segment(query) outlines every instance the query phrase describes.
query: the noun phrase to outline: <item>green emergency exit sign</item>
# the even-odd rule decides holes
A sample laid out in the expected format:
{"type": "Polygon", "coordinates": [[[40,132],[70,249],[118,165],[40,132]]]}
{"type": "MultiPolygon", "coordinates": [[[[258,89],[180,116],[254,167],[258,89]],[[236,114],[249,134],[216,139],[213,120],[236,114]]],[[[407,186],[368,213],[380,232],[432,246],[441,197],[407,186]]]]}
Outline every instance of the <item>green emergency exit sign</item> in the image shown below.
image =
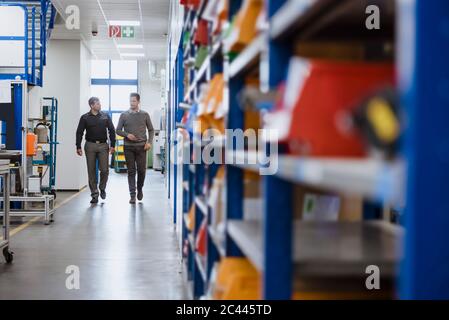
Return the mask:
{"type": "Polygon", "coordinates": [[[122,38],[134,38],[135,36],[135,31],[133,26],[122,26],[122,28],[121,32],[122,38]]]}

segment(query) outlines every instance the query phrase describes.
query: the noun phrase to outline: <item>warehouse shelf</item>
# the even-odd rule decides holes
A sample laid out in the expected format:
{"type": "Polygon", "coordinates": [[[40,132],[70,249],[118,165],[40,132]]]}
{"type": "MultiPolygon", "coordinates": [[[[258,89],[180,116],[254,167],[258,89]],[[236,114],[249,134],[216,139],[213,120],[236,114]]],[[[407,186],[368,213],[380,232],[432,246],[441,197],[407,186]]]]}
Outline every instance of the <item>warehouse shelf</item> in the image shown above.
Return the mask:
{"type": "Polygon", "coordinates": [[[192,105],[185,103],[180,103],[179,106],[180,109],[185,110],[190,110],[192,106],[192,105]]]}
{"type": "Polygon", "coordinates": [[[195,246],[194,237],[192,233],[188,233],[190,234],[187,236],[189,244],[191,248],[192,252],[196,253],[194,252],[196,252],[195,246]]]}
{"type": "Polygon", "coordinates": [[[177,123],[176,124],[176,128],[179,129],[186,129],[186,127],[183,123],[179,122],[177,123]]]}
{"type": "Polygon", "coordinates": [[[184,222],[186,226],[190,225],[190,219],[188,214],[186,213],[184,214],[183,215],[184,222]]]}
{"type": "Polygon", "coordinates": [[[383,13],[382,18],[382,22],[383,28],[374,34],[367,29],[364,24],[360,24],[360,13],[364,13],[369,3],[368,1],[363,1],[343,0],[339,1],[327,0],[316,0],[300,1],[290,0],[276,12],[271,21],[271,30],[270,34],[272,38],[277,40],[288,39],[292,36],[298,39],[307,40],[317,40],[333,38],[333,40],[346,39],[369,39],[392,38],[394,31],[394,0],[380,0],[377,3],[383,13]],[[351,28],[351,33],[347,32],[348,28],[351,28]]]}
{"type": "Polygon", "coordinates": [[[213,43],[212,49],[210,55],[210,57],[211,59],[216,57],[219,53],[221,53],[222,46],[222,42],[220,41],[219,41],[214,44],[213,43]]]}
{"type": "Polygon", "coordinates": [[[289,0],[280,8],[272,18],[270,24],[270,36],[275,39],[294,33],[300,25],[305,25],[309,19],[315,18],[317,14],[320,13],[330,5],[336,2],[332,0],[311,0],[301,1],[289,0]]]}
{"type": "Polygon", "coordinates": [[[195,198],[195,202],[198,207],[202,213],[206,216],[208,213],[208,206],[206,200],[204,196],[196,196],[195,198]]]}
{"type": "Polygon", "coordinates": [[[190,101],[190,96],[197,88],[198,83],[200,83],[201,79],[206,75],[208,70],[209,70],[210,64],[210,56],[208,56],[203,63],[200,69],[196,72],[194,80],[189,87],[187,92],[184,97],[184,101],[190,101]]]}
{"type": "Polygon", "coordinates": [[[195,76],[194,84],[196,87],[199,82],[200,82],[202,78],[206,76],[210,66],[210,55],[208,55],[201,66],[198,70],[195,76]]]}
{"type": "Polygon", "coordinates": [[[192,10],[188,10],[187,13],[187,15],[184,21],[188,23],[184,23],[183,30],[181,31],[185,32],[190,28],[191,24],[191,20],[193,13],[193,11],[192,10]]]}
{"type": "Polygon", "coordinates": [[[184,49],[184,58],[186,61],[184,62],[187,62],[187,60],[190,54],[191,48],[192,45],[190,41],[189,41],[185,48],[184,49]]]}
{"type": "Polygon", "coordinates": [[[191,99],[190,100],[190,95],[194,92],[196,85],[196,83],[192,83],[188,88],[188,89],[184,97],[183,101],[190,101],[191,99]]]}
{"type": "Polygon", "coordinates": [[[195,253],[195,261],[197,265],[199,271],[201,275],[203,281],[205,282],[207,281],[206,264],[205,259],[202,257],[197,253],[195,253]]]}
{"type": "MultiPolygon", "coordinates": [[[[195,74],[195,75],[194,79],[188,88],[187,92],[184,97],[184,101],[190,101],[190,96],[197,88],[197,86],[206,75],[207,78],[207,73],[209,72],[211,63],[211,59],[213,59],[220,51],[222,47],[222,42],[218,42],[213,45],[211,50],[198,71],[195,74]]],[[[184,103],[181,108],[186,110],[184,103]]]]}
{"type": "Polygon", "coordinates": [[[263,270],[263,237],[262,228],[261,224],[255,221],[232,220],[227,222],[227,231],[229,235],[235,242],[240,248],[244,254],[253,264],[258,270],[263,270]]]}
{"type": "Polygon", "coordinates": [[[252,43],[241,52],[231,63],[229,69],[229,74],[230,78],[236,77],[255,66],[260,58],[261,54],[267,49],[266,44],[267,34],[263,33],[254,39],[252,43]]]}
{"type": "Polygon", "coordinates": [[[205,147],[203,146],[208,146],[214,148],[222,148],[226,146],[226,137],[223,135],[215,136],[213,136],[212,139],[207,139],[195,138],[194,141],[195,145],[205,147]]]}
{"type": "MultiPolygon", "coordinates": [[[[208,228],[208,234],[213,245],[207,251],[208,265],[220,260],[220,255],[246,257],[261,271],[263,299],[289,299],[294,295],[292,283],[298,278],[341,277],[365,276],[365,270],[360,269],[371,263],[378,265],[386,276],[395,277],[402,240],[405,234],[408,252],[401,266],[402,273],[390,283],[402,283],[392,287],[392,292],[401,298],[448,298],[448,290],[441,289],[440,283],[447,273],[437,268],[430,276],[421,260],[436,266],[442,264],[441,250],[447,252],[444,242],[434,242],[435,237],[446,239],[445,229],[434,226],[446,225],[446,200],[439,195],[447,180],[446,167],[437,162],[430,142],[439,140],[446,129],[441,122],[430,120],[447,118],[447,109],[436,108],[430,116],[422,101],[439,106],[444,105],[443,98],[426,90],[425,81],[432,79],[444,82],[447,77],[439,72],[442,68],[429,68],[424,60],[428,55],[417,55],[413,64],[395,64],[399,79],[410,79],[398,87],[407,126],[400,141],[400,156],[388,161],[383,158],[327,158],[298,156],[283,154],[279,155],[276,174],[263,176],[255,152],[238,152],[235,165],[225,165],[226,173],[223,182],[225,207],[224,218],[227,222],[222,247],[218,246],[217,229],[208,228]],[[307,191],[309,186],[312,194],[337,196],[350,206],[357,206],[360,221],[351,223],[343,221],[324,223],[294,222],[292,217],[299,213],[296,200],[298,189],[307,191]],[[264,201],[263,222],[244,220],[244,206],[246,198],[245,182],[247,170],[259,173],[262,201],[264,201]],[[432,206],[432,219],[420,213],[430,202],[432,206]],[[398,218],[391,211],[391,205],[395,205],[400,213],[398,218]],[[406,233],[396,225],[404,222],[408,229],[406,233]],[[420,139],[410,139],[420,132],[420,139]],[[393,217],[394,223],[385,222],[393,217]],[[246,158],[249,162],[238,163],[246,158]]],[[[209,47],[208,66],[211,77],[224,71],[226,79],[223,101],[227,104],[225,128],[240,129],[257,122],[249,108],[241,106],[240,91],[258,81],[261,89],[276,92],[287,80],[291,59],[296,56],[332,56],[331,47],[338,51],[343,48],[342,58],[346,59],[347,49],[357,49],[357,58],[364,61],[379,60],[391,64],[409,57],[401,55],[424,47],[436,57],[435,64],[445,66],[448,47],[442,34],[432,33],[432,25],[443,24],[447,19],[447,2],[440,0],[430,7],[418,2],[403,1],[397,4],[392,0],[380,0],[375,3],[381,13],[381,30],[368,30],[364,22],[369,15],[366,11],[369,1],[340,0],[281,0],[263,2],[270,30],[258,36],[232,60],[236,51],[227,56],[218,46],[226,47],[226,43],[216,43],[209,47]],[[415,37],[403,37],[405,30],[412,30],[417,25],[415,37]],[[394,26],[401,27],[396,35],[394,26]],[[395,60],[392,52],[399,53],[395,60]]],[[[205,180],[210,183],[215,167],[202,163],[195,165],[196,173],[184,172],[183,179],[189,181],[192,191],[183,193],[184,207],[191,206],[198,191],[203,189],[205,180]]],[[[184,62],[169,65],[174,76],[172,92],[171,98],[175,113],[184,92],[184,62]]],[[[188,85],[186,100],[197,99],[198,85],[195,76],[188,85]]],[[[228,17],[234,17],[241,12],[243,1],[233,1],[228,9],[228,17]]],[[[207,288],[197,276],[193,285],[195,298],[200,297],[207,288]]],[[[333,286],[326,282],[317,292],[323,293],[333,286]]],[[[258,116],[274,111],[268,105],[258,116]]],[[[227,141],[204,141],[201,146],[227,141]]],[[[185,29],[192,31],[192,17],[185,29]]],[[[198,22],[198,10],[192,13],[198,22]]],[[[327,139],[324,133],[319,139],[327,139]]]]}
{"type": "Polygon", "coordinates": [[[192,33],[196,30],[198,23],[199,17],[200,19],[204,11],[207,0],[201,0],[201,2],[197,10],[190,10],[195,16],[191,26],[192,33]]]}
{"type": "Polygon", "coordinates": [[[209,236],[211,237],[212,241],[217,249],[217,250],[221,257],[222,257],[226,256],[226,252],[224,247],[222,241],[218,235],[218,231],[215,230],[214,227],[210,226],[209,225],[208,230],[209,236]]]}
{"type": "MultiPolygon", "coordinates": [[[[404,232],[402,228],[382,221],[370,222],[309,222],[297,221],[294,225],[294,253],[295,275],[300,276],[356,276],[364,273],[367,266],[373,264],[378,266],[382,272],[382,276],[393,277],[396,272],[397,265],[400,260],[401,245],[404,232]]],[[[264,265],[263,242],[263,225],[257,221],[234,220],[228,222],[228,232],[242,251],[250,260],[258,270],[263,271],[264,265]]]]}
{"type": "MultiPolygon", "coordinates": [[[[276,176],[286,180],[301,184],[305,184],[327,190],[360,195],[371,198],[394,201],[400,201],[403,197],[404,169],[404,165],[402,161],[389,162],[369,158],[365,159],[329,158],[311,158],[294,156],[280,155],[277,160],[277,168],[276,176]]],[[[257,164],[259,162],[257,152],[249,152],[237,151],[235,155],[235,165],[245,169],[257,172],[265,166],[257,164]]]]}

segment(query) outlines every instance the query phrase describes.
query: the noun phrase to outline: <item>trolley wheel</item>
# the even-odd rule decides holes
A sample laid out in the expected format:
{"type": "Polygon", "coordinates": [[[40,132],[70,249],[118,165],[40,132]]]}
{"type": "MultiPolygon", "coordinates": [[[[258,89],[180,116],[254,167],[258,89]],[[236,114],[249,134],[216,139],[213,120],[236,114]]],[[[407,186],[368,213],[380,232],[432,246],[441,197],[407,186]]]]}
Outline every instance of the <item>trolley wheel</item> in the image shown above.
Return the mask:
{"type": "Polygon", "coordinates": [[[6,263],[12,263],[13,259],[13,252],[10,251],[9,248],[4,248],[3,251],[3,255],[6,261],[6,263]]]}

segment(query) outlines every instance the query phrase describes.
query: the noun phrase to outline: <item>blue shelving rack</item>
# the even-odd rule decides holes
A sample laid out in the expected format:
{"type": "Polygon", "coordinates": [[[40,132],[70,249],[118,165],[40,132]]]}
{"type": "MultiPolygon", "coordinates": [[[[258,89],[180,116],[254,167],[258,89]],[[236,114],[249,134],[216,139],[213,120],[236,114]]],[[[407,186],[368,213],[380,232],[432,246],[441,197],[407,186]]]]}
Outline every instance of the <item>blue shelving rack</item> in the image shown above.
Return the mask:
{"type": "Polygon", "coordinates": [[[406,109],[409,124],[404,149],[408,164],[407,205],[405,209],[405,226],[407,231],[405,241],[405,257],[401,270],[401,297],[405,299],[449,299],[449,249],[447,245],[449,237],[449,202],[445,193],[449,179],[449,167],[447,163],[449,147],[449,127],[444,119],[448,119],[449,107],[448,93],[449,75],[448,59],[449,51],[449,34],[448,30],[449,12],[449,2],[442,0],[433,1],[431,4],[421,0],[413,2],[402,1],[400,8],[401,33],[404,38],[400,40],[400,78],[403,104],[406,109]]]}
{"type": "MultiPolygon", "coordinates": [[[[261,273],[263,287],[262,299],[291,299],[294,294],[295,268],[294,253],[294,222],[293,218],[294,200],[293,189],[298,183],[343,192],[354,192],[369,200],[364,205],[364,220],[378,219],[378,204],[384,201],[394,201],[401,197],[403,188],[400,182],[404,168],[406,173],[406,204],[404,212],[404,246],[398,279],[397,297],[403,299],[449,299],[449,250],[446,244],[449,226],[449,203],[444,194],[445,182],[449,180],[449,170],[447,164],[449,129],[445,121],[448,117],[447,83],[449,83],[449,69],[446,65],[449,48],[447,27],[449,4],[443,0],[434,1],[431,5],[421,0],[400,2],[396,9],[396,22],[404,32],[398,32],[395,40],[399,55],[396,61],[400,76],[399,87],[407,123],[400,163],[374,163],[356,162],[337,164],[341,178],[338,184],[326,182],[326,173],[321,181],[313,181],[303,172],[311,165],[318,166],[325,172],[337,173],[336,164],[329,165],[314,159],[292,159],[280,154],[279,171],[276,175],[262,177],[262,196],[264,203],[261,251],[259,261],[249,252],[233,226],[244,222],[243,195],[243,172],[250,168],[244,165],[226,165],[226,212],[227,226],[224,244],[218,242],[211,229],[208,230],[206,260],[199,259],[195,249],[196,232],[205,216],[210,223],[211,211],[207,204],[207,194],[203,194],[203,182],[208,179],[209,187],[218,168],[201,163],[196,165],[187,164],[177,165],[175,170],[182,170],[183,193],[171,196],[182,197],[182,210],[185,214],[181,225],[183,242],[188,242],[189,253],[186,258],[187,279],[191,281],[193,297],[198,298],[205,293],[213,264],[224,256],[247,256],[261,273]],[[186,227],[187,213],[192,205],[195,205],[195,226],[190,233],[186,227]],[[370,171],[363,184],[355,172],[360,167],[370,171]]],[[[312,23],[311,16],[332,11],[338,4],[351,2],[266,0],[267,19],[270,23],[270,30],[262,34],[231,62],[211,45],[204,67],[190,73],[191,82],[184,88],[182,70],[185,59],[196,54],[192,44],[178,48],[175,70],[171,79],[171,118],[173,123],[179,122],[186,108],[179,108],[179,102],[195,103],[200,84],[211,79],[215,73],[225,71],[229,95],[229,108],[226,127],[232,129],[243,128],[244,114],[236,97],[244,85],[244,78],[250,70],[259,68],[261,87],[273,90],[286,79],[289,59],[293,54],[293,38],[304,25],[312,23]]],[[[184,32],[197,20],[206,1],[202,1],[199,11],[187,11],[185,15],[184,32]]],[[[242,5],[242,0],[229,0],[230,17],[234,15],[242,5]]]]}
{"type": "Polygon", "coordinates": [[[56,197],[56,191],[55,187],[56,179],[57,147],[58,143],[59,145],[57,132],[58,122],[58,100],[54,97],[43,97],[43,103],[44,101],[42,118],[38,119],[32,119],[35,121],[37,120],[41,125],[45,125],[48,129],[48,142],[43,144],[48,144],[49,148],[48,152],[45,152],[42,160],[33,160],[33,166],[48,166],[49,170],[49,183],[47,187],[42,187],[42,191],[46,193],[51,194],[56,197]]]}
{"type": "MultiPolygon", "coordinates": [[[[208,232],[207,242],[208,254],[203,258],[195,249],[196,236],[203,219],[208,219],[209,209],[206,201],[207,195],[203,194],[203,184],[207,179],[209,186],[219,167],[215,165],[206,166],[202,161],[198,164],[190,164],[186,163],[173,165],[173,176],[174,193],[170,195],[173,199],[173,219],[176,224],[178,196],[183,198],[182,205],[183,219],[181,223],[183,243],[188,243],[188,254],[185,260],[188,280],[192,281],[192,296],[198,298],[204,294],[213,265],[219,258],[219,249],[215,248],[215,243],[208,232]],[[195,223],[192,231],[187,230],[187,213],[192,205],[195,205],[195,223]],[[182,194],[177,193],[176,186],[179,182],[183,184],[182,194]],[[177,170],[182,170],[182,181],[177,180],[177,170]]],[[[172,125],[178,127],[186,109],[179,106],[181,102],[194,103],[198,95],[201,84],[210,80],[213,75],[223,70],[223,61],[218,48],[210,46],[209,50],[210,54],[202,68],[196,71],[190,70],[189,76],[192,81],[184,91],[184,64],[187,58],[195,55],[195,47],[190,43],[184,48],[181,43],[176,54],[175,63],[173,67],[173,77],[170,81],[171,85],[176,84],[171,91],[171,107],[170,116],[172,125]],[[189,93],[184,95],[185,90],[189,93]]],[[[185,25],[192,25],[204,7],[204,0],[198,11],[186,11],[185,25]]],[[[193,158],[195,139],[192,132],[188,132],[189,144],[189,158],[193,158]]],[[[172,139],[171,146],[175,148],[175,155],[179,149],[185,147],[172,139]]]]}
{"type": "Polygon", "coordinates": [[[21,37],[0,36],[0,41],[6,41],[15,40],[24,42],[24,58],[25,56],[24,66],[20,72],[14,70],[10,72],[6,71],[0,72],[0,79],[7,80],[25,80],[30,85],[34,85],[43,86],[43,74],[46,63],[46,52],[47,44],[54,26],[54,21],[57,13],[55,8],[52,4],[50,0],[36,0],[16,1],[0,0],[0,6],[17,6],[23,8],[25,19],[25,36],[21,37]]]}

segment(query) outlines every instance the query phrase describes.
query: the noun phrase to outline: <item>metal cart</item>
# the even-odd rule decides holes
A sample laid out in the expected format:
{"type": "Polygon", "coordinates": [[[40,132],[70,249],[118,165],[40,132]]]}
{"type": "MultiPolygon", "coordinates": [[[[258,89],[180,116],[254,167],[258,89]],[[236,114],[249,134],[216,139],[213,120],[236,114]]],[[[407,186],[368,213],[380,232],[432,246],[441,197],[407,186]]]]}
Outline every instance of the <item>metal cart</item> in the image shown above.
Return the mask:
{"type": "Polygon", "coordinates": [[[48,128],[47,138],[48,142],[38,143],[42,148],[42,145],[48,145],[49,151],[43,151],[41,155],[33,158],[33,166],[42,168],[43,166],[48,168],[45,172],[40,172],[41,183],[42,185],[42,179],[47,173],[49,170],[49,179],[48,186],[41,186],[41,191],[45,194],[53,195],[56,199],[55,183],[56,179],[56,166],[57,146],[59,143],[57,140],[58,114],[58,100],[53,97],[43,97],[43,102],[41,118],[30,118],[29,121],[33,122],[33,127],[43,126],[48,128]]]}
{"type": "Polygon", "coordinates": [[[4,204],[3,227],[3,239],[0,240],[0,250],[2,250],[4,256],[7,263],[11,263],[13,260],[13,254],[10,250],[9,245],[10,217],[10,160],[0,160],[0,174],[3,178],[3,182],[2,184],[3,188],[4,204]]]}

